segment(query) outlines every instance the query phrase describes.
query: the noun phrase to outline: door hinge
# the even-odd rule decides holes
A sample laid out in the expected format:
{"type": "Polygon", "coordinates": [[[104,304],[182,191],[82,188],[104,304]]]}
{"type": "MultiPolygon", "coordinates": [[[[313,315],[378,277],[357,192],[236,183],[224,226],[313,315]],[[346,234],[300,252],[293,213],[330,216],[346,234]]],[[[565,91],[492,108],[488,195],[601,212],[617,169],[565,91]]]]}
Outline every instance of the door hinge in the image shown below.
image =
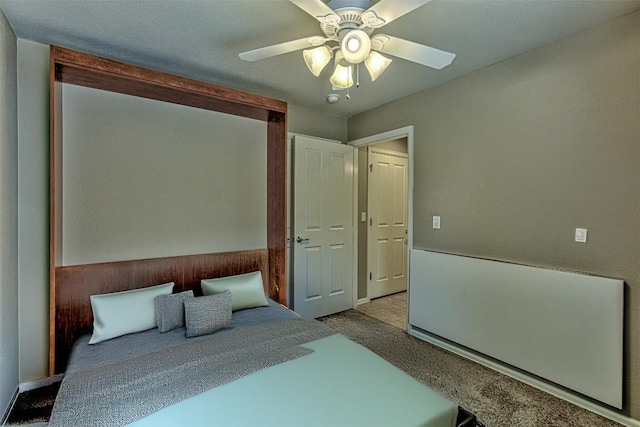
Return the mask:
{"type": "Polygon", "coordinates": [[[372,272],[370,272],[369,276],[369,280],[372,280],[372,272]]]}
{"type": "Polygon", "coordinates": [[[372,172],[373,170],[373,164],[370,164],[369,167],[369,171],[372,172]]]}
{"type": "Polygon", "coordinates": [[[370,218],[370,226],[372,226],[372,222],[373,218],[371,216],[370,218]]]}

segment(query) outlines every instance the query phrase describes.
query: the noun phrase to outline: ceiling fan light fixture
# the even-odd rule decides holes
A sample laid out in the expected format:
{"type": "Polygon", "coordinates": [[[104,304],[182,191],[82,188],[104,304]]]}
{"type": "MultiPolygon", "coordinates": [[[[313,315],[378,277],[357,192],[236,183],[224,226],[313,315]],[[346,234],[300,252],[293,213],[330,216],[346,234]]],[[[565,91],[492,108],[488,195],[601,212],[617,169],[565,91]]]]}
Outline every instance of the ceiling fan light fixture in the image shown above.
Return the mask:
{"type": "Polygon", "coordinates": [[[359,30],[350,30],[342,38],[340,45],[340,49],[346,61],[352,64],[358,64],[365,60],[371,51],[371,40],[366,32],[359,30]]]}
{"type": "Polygon", "coordinates": [[[329,63],[333,55],[332,51],[325,45],[311,49],[303,50],[303,57],[305,62],[311,73],[315,75],[316,77],[320,75],[325,66],[329,63]]]}
{"type": "Polygon", "coordinates": [[[396,37],[380,34],[371,35],[378,29],[431,1],[429,0],[289,0],[318,21],[324,36],[316,35],[239,53],[241,60],[255,61],[297,51],[304,50],[303,58],[311,73],[318,78],[333,57],[335,61],[331,72],[330,83],[335,90],[347,89],[346,99],[350,98],[348,89],[354,85],[360,87],[360,64],[364,63],[371,77],[372,81],[376,81],[392,62],[388,55],[436,69],[440,69],[450,64],[457,55],[436,48],[396,37]]]}
{"type": "Polygon", "coordinates": [[[386,69],[390,65],[392,61],[391,59],[384,56],[375,51],[371,51],[368,57],[364,61],[365,65],[371,76],[372,81],[375,81],[386,69]]]}
{"type": "Polygon", "coordinates": [[[353,85],[352,70],[352,65],[344,66],[337,63],[335,67],[334,72],[331,77],[330,81],[334,89],[347,89],[353,85]]]}
{"type": "Polygon", "coordinates": [[[354,82],[352,75],[353,66],[346,61],[343,56],[340,50],[335,52],[334,62],[335,64],[333,73],[330,78],[330,82],[334,90],[340,90],[347,89],[352,86],[354,82]]]}

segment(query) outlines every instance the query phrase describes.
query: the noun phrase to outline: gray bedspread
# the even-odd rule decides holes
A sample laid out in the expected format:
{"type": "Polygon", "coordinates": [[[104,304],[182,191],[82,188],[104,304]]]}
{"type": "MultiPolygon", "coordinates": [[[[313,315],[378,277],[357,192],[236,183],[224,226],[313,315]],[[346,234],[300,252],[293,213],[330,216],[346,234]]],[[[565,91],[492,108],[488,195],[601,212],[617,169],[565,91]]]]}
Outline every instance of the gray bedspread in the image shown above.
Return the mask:
{"type": "Polygon", "coordinates": [[[108,365],[67,374],[63,381],[51,415],[50,426],[121,426],[133,422],[161,409],[264,368],[306,355],[312,351],[298,346],[336,333],[318,322],[296,319],[275,322],[238,330],[233,333],[213,334],[207,339],[170,347],[108,365]]]}
{"type": "MultiPolygon", "coordinates": [[[[190,338],[185,338],[185,328],[181,327],[168,332],[162,333],[156,328],[146,331],[123,336],[91,345],[88,344],[92,334],[84,335],[78,339],[74,345],[68,364],[65,371],[67,375],[72,372],[109,364],[148,353],[166,347],[209,338],[209,336],[190,338]]],[[[282,307],[273,300],[269,300],[269,306],[236,311],[232,313],[233,328],[220,330],[215,335],[230,333],[234,334],[237,330],[276,321],[301,318],[295,313],[282,307]]]]}

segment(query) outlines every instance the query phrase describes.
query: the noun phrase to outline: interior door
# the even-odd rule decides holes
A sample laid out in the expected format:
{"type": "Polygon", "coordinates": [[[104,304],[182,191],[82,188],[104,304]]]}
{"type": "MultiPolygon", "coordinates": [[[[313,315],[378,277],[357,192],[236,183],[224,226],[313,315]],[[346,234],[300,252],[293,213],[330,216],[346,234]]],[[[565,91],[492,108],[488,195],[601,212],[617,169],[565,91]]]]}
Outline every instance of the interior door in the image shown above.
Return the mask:
{"type": "Polygon", "coordinates": [[[316,318],[348,309],[353,307],[353,283],[354,279],[353,262],[354,240],[353,229],[354,181],[354,147],[296,135],[293,146],[293,233],[291,237],[293,249],[293,309],[305,318],[316,318]]]}
{"type": "Polygon", "coordinates": [[[369,147],[368,152],[369,177],[368,182],[368,209],[369,215],[368,240],[368,268],[369,274],[367,292],[367,297],[371,299],[406,290],[407,286],[407,258],[408,206],[407,200],[408,186],[408,159],[406,154],[369,147]]]}

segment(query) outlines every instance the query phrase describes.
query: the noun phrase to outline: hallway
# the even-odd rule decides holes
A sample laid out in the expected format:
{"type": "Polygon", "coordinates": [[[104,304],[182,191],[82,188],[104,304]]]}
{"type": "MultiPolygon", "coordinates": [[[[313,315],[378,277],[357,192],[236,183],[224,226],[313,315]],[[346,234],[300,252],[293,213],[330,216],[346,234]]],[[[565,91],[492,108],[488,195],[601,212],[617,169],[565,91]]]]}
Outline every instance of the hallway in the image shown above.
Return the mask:
{"type": "Polygon", "coordinates": [[[405,291],[391,295],[371,300],[370,302],[357,306],[355,310],[388,324],[406,330],[407,314],[407,292],[405,291]]]}

